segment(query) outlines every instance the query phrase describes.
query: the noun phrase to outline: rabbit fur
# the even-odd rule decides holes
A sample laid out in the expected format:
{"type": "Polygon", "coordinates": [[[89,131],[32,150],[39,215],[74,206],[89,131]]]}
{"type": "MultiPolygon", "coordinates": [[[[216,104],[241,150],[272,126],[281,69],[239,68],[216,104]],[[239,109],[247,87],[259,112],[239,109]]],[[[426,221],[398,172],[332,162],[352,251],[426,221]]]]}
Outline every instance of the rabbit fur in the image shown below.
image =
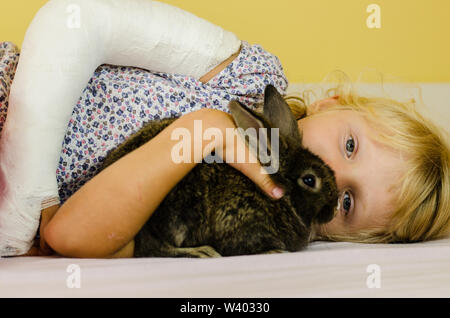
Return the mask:
{"type": "MultiPolygon", "coordinates": [[[[334,217],[338,194],[334,173],[328,165],[319,157],[303,147],[297,122],[289,107],[275,87],[268,85],[265,90],[263,112],[259,114],[236,101],[231,101],[229,107],[236,125],[244,130],[251,128],[266,128],[270,136],[273,128],[279,128],[279,164],[278,171],[270,175],[277,185],[284,189],[284,196],[276,201],[267,195],[252,181],[243,174],[228,164],[215,162],[199,164],[172,189],[135,237],[134,257],[214,257],[266,253],[299,251],[308,245],[313,225],[327,223],[334,217]]],[[[122,144],[108,154],[103,164],[103,169],[151,139],[176,119],[164,119],[149,122],[139,131],[130,137],[122,144]]],[[[246,144],[255,152],[257,140],[246,138],[246,144]]],[[[272,145],[268,142],[269,151],[272,145]]],[[[260,133],[257,138],[262,138],[260,133]]]]}

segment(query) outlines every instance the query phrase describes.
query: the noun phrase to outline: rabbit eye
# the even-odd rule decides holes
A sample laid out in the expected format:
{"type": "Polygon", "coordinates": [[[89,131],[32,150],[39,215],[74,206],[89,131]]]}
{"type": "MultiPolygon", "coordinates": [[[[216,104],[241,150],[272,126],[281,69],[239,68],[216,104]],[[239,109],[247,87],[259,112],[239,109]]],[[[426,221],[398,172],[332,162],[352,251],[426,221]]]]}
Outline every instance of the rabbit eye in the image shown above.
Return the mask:
{"type": "Polygon", "coordinates": [[[316,183],[316,180],[314,176],[309,174],[305,176],[302,179],[302,180],[306,185],[312,187],[310,188],[314,188],[316,183]]]}
{"type": "Polygon", "coordinates": [[[321,188],[321,180],[320,178],[316,176],[312,169],[309,169],[297,179],[297,183],[302,187],[310,191],[316,192],[320,190],[321,188]]]}

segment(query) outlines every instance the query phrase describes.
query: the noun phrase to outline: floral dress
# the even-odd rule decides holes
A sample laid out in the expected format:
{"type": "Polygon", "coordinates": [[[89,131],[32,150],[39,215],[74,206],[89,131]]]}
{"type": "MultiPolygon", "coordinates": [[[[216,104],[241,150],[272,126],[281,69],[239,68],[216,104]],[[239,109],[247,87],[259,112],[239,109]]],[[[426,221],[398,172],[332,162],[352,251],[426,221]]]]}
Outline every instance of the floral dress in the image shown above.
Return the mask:
{"type": "MultiPolygon", "coordinates": [[[[151,120],[180,116],[202,108],[211,108],[229,112],[228,105],[229,101],[236,99],[250,107],[262,102],[265,85],[272,84],[284,95],[288,86],[288,82],[279,59],[274,55],[266,51],[259,45],[252,45],[242,40],[242,47],[238,56],[224,69],[207,83],[203,83],[194,78],[180,74],[172,74],[150,71],[133,67],[102,65],[97,68],[74,108],[63,142],[61,154],[56,173],[61,204],[65,201],[84,184],[99,172],[103,161],[109,151],[125,141],[130,135],[137,131],[147,122],[151,120]]],[[[19,56],[16,46],[9,42],[0,42],[0,132],[6,117],[9,89],[19,56]]]]}

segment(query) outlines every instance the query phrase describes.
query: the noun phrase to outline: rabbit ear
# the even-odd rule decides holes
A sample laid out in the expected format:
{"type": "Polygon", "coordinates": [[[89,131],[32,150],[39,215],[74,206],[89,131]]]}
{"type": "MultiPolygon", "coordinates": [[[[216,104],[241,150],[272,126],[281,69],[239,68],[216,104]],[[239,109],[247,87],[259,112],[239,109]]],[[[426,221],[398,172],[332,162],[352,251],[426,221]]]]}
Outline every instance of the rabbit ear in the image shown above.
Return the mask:
{"type": "MultiPolygon", "coordinates": [[[[229,108],[233,118],[238,128],[238,132],[246,143],[256,156],[261,163],[264,164],[271,162],[278,162],[276,157],[272,158],[268,153],[272,153],[272,144],[269,140],[267,128],[270,128],[263,116],[248,108],[236,100],[234,100],[229,103],[229,108]]],[[[278,151],[278,147],[276,144],[274,147],[276,154],[278,151]]]]}
{"type": "Polygon", "coordinates": [[[297,121],[292,113],[289,106],[275,87],[271,85],[267,85],[265,89],[264,104],[263,112],[266,119],[270,122],[271,126],[279,128],[280,135],[288,142],[288,146],[293,147],[298,147],[302,143],[297,121]]]}
{"type": "Polygon", "coordinates": [[[233,99],[229,104],[229,108],[232,116],[237,126],[238,127],[244,129],[242,130],[246,130],[249,128],[254,128],[257,132],[260,128],[264,128],[264,124],[256,113],[249,109],[238,101],[233,99]]]}

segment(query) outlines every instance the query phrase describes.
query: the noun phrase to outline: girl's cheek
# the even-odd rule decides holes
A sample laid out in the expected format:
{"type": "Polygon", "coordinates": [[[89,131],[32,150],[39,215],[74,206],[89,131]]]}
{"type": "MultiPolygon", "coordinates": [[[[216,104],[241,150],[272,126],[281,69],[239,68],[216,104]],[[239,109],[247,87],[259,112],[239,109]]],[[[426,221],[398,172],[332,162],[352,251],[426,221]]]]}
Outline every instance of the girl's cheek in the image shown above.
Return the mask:
{"type": "Polygon", "coordinates": [[[322,228],[325,233],[322,234],[337,234],[341,232],[342,230],[342,221],[338,213],[334,218],[333,220],[326,224],[322,225],[322,228]]]}

